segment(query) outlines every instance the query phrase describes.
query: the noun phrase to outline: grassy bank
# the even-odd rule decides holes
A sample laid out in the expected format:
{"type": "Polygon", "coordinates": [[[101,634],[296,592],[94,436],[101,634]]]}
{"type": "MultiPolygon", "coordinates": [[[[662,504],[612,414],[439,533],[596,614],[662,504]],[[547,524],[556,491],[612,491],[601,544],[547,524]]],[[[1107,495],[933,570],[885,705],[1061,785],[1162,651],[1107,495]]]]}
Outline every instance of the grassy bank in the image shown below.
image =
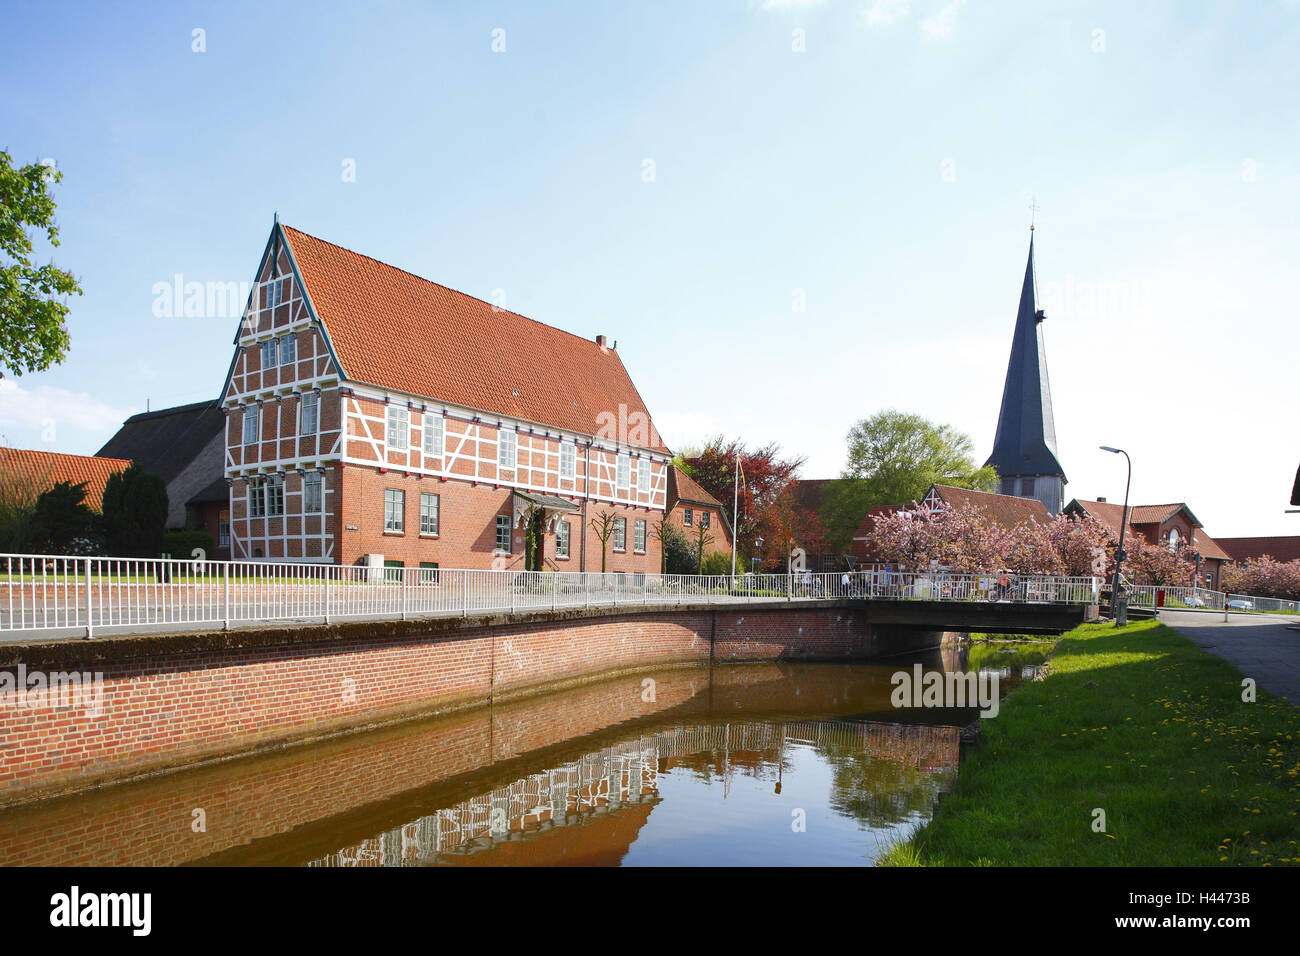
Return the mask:
{"type": "Polygon", "coordinates": [[[1047,679],[1018,687],[1003,703],[998,717],[982,721],[981,738],[962,766],[956,788],[943,801],[933,820],[907,844],[895,848],[881,863],[907,865],[1300,865],[1300,709],[1259,690],[1256,703],[1243,703],[1240,672],[1153,620],[1118,629],[1104,624],[1086,625],[1065,635],[1051,659],[1047,679]],[[1093,831],[1096,808],[1105,810],[1105,833],[1093,831]]]}

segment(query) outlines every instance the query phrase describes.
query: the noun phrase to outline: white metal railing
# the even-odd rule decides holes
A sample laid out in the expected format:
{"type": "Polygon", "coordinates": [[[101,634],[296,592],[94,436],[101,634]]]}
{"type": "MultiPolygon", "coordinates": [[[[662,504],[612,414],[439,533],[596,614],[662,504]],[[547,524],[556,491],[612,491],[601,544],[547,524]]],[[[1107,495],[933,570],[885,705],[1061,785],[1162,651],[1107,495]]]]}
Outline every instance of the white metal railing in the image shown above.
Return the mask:
{"type": "Polygon", "coordinates": [[[0,636],[74,634],[90,637],[102,631],[135,628],[169,630],[283,621],[324,621],[446,616],[584,607],[787,601],[850,598],[1074,604],[1096,604],[1099,596],[1100,578],[1014,575],[1003,585],[995,575],[952,574],[940,571],[898,573],[879,567],[844,573],[698,575],[409,568],[262,562],[235,562],[0,554],[0,636]]]}

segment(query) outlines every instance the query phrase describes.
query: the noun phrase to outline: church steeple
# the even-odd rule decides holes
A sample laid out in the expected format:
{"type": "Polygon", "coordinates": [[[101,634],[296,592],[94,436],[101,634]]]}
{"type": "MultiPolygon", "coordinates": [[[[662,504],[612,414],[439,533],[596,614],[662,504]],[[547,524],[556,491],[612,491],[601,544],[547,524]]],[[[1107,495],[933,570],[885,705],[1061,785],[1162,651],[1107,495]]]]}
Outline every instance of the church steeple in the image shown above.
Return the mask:
{"type": "Polygon", "coordinates": [[[1031,240],[993,451],[986,463],[995,467],[1001,477],[1001,493],[1040,499],[1054,515],[1063,505],[1066,479],[1058,457],[1042,325],[1046,315],[1037,307],[1032,227],[1031,240]]]}

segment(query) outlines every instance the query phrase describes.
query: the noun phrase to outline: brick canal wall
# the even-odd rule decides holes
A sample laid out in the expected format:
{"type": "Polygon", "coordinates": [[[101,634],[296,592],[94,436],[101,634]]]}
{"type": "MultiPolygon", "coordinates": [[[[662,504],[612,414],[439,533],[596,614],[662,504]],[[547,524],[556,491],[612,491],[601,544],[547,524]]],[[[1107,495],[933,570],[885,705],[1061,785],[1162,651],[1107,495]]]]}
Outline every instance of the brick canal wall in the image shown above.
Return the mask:
{"type": "Polygon", "coordinates": [[[815,604],[727,607],[691,606],[635,613],[624,609],[594,609],[402,622],[396,621],[0,645],[0,805],[425,715],[442,713],[656,667],[726,661],[867,659],[938,645],[940,633],[871,627],[864,611],[829,601],[815,604]],[[57,674],[79,673],[98,676],[57,700],[12,690],[57,674]]]}

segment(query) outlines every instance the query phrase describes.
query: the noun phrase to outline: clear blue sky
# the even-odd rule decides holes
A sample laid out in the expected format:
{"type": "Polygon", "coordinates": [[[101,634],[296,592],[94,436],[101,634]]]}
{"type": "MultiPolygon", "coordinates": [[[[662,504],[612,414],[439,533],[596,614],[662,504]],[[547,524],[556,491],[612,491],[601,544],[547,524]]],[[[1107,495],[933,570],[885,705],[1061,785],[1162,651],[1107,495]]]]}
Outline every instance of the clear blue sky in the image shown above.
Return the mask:
{"type": "Polygon", "coordinates": [[[884,406],[916,411],[969,432],[981,461],[991,446],[1027,246],[1031,196],[1038,199],[1038,270],[1063,466],[1070,496],[1123,495],[1123,461],[1095,449],[1117,443],[1133,453],[1135,501],[1187,500],[1212,535],[1300,533],[1300,517],[1282,514],[1300,453],[1295,365],[1298,289],[1300,2],[991,3],[980,0],[688,1],[645,3],[4,4],[0,52],[0,145],[22,162],[53,158],[66,177],[56,189],[63,242],[54,259],[80,276],[86,295],[72,300],[70,360],[50,372],[0,381],[0,432],[8,444],[93,454],[130,412],[216,396],[230,358],[234,319],[154,317],[154,283],[250,281],[273,217],[484,299],[501,288],[511,309],[585,336],[607,333],[617,344],[669,446],[680,450],[721,431],[806,456],[805,477],[837,474],[850,425],[884,406]],[[491,50],[495,28],[505,29],[505,53],[491,50]],[[194,29],[203,29],[207,52],[192,52],[194,29]],[[356,182],[343,182],[343,161],[355,161],[356,182]]]}

